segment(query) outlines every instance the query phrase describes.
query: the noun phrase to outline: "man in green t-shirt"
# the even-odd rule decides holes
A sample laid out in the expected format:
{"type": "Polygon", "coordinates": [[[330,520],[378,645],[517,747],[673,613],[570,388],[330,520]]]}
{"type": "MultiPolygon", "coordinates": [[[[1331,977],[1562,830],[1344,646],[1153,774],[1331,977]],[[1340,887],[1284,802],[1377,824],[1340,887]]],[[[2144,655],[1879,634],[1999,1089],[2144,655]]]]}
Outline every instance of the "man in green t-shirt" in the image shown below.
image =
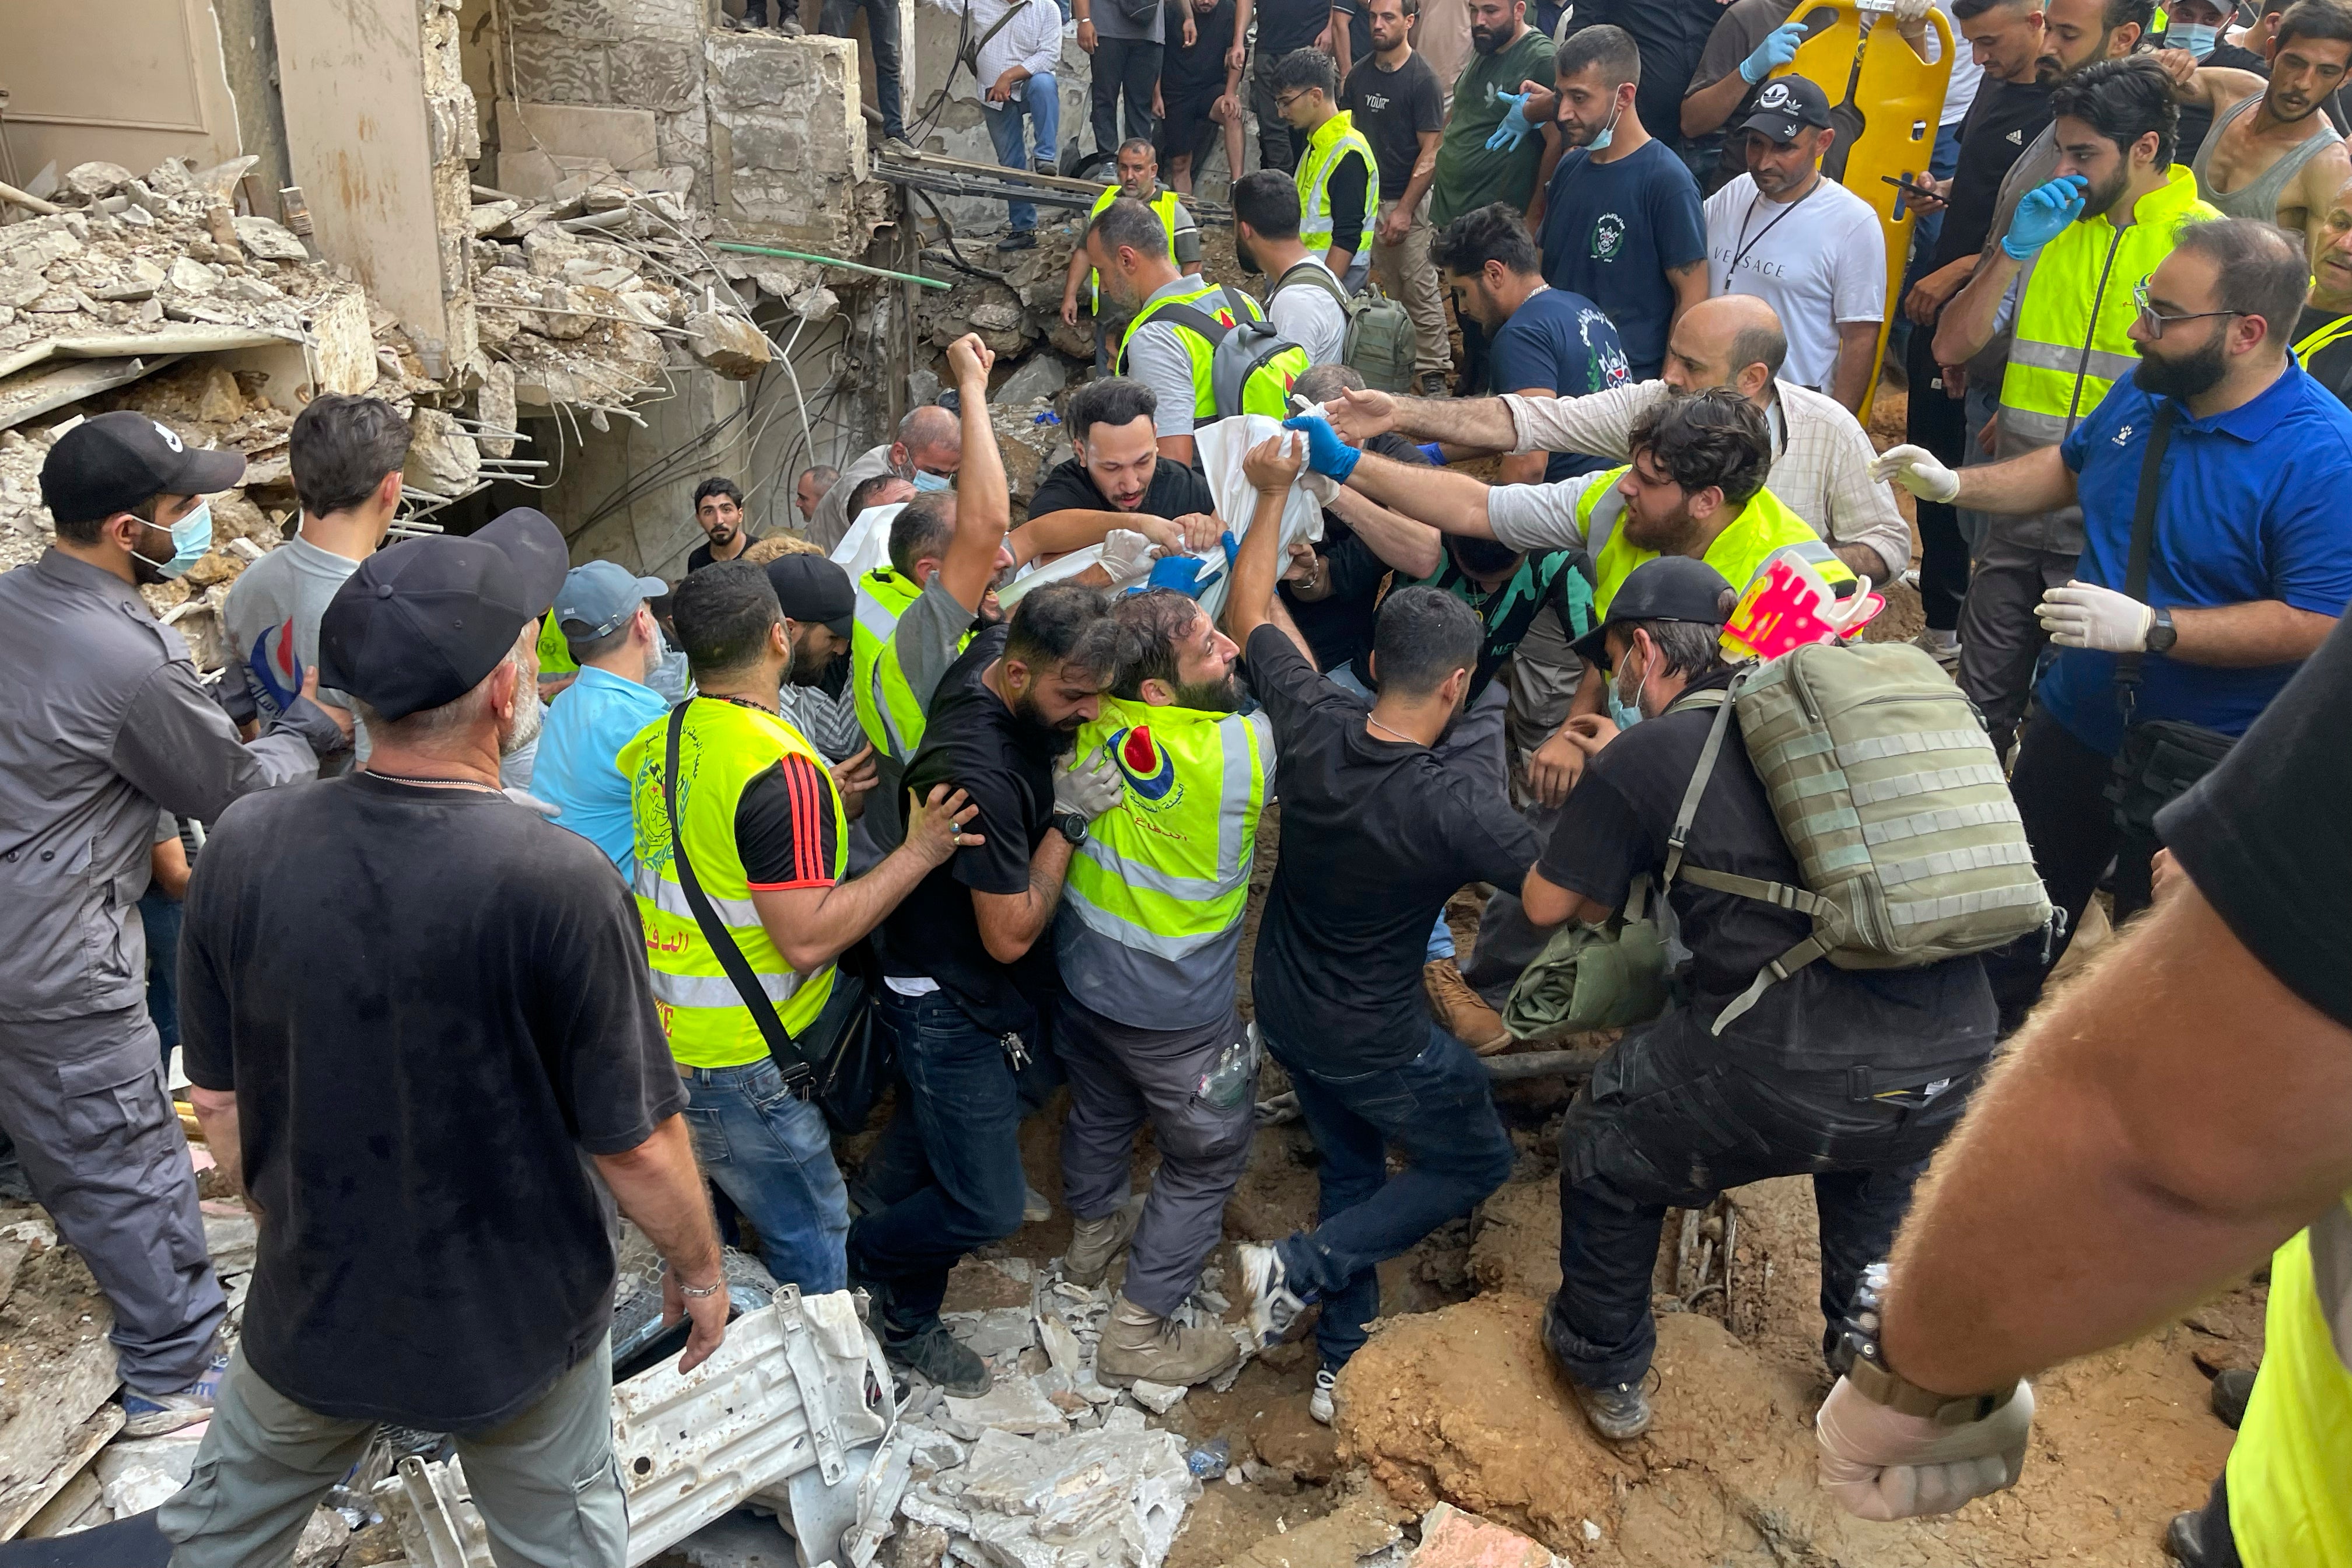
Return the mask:
{"type": "Polygon", "coordinates": [[[1534,194],[1545,144],[1538,128],[1517,110],[1524,82],[1551,82],[1555,50],[1551,39],[1528,25],[1526,0],[1470,0],[1474,55],[1456,82],[1433,179],[1430,223],[1440,232],[1459,215],[1498,201],[1524,213],[1534,194]]]}

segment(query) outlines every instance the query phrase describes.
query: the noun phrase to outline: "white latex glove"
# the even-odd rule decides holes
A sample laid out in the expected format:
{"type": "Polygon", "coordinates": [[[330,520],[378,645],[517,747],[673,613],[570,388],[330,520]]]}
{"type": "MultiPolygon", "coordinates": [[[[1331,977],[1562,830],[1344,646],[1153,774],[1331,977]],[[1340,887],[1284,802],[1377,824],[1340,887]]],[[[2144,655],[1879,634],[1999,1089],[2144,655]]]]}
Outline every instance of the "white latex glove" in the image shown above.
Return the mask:
{"type": "Polygon", "coordinates": [[[1909,26],[1923,22],[1930,6],[1930,0],[1892,0],[1892,12],[1900,24],[1909,26]]]}
{"type": "Polygon", "coordinates": [[[1075,813],[1089,821],[1120,804],[1126,787],[1123,774],[1109,758],[1098,752],[1083,761],[1075,754],[1057,764],[1054,776],[1055,810],[1075,813]]]}
{"type": "Polygon", "coordinates": [[[1930,452],[1916,445],[1906,444],[1895,446],[1872,460],[1869,471],[1874,481],[1894,480],[1917,497],[1932,501],[1948,503],[1956,498],[1959,488],[1958,477],[1930,452]]]}
{"type": "Polygon", "coordinates": [[[1142,575],[1163,552],[1146,536],[1133,531],[1115,529],[1107,535],[1100,548],[1100,563],[1115,584],[1142,575]]]}
{"type": "Polygon", "coordinates": [[[2014,1485],[2021,1475],[2034,1405],[2030,1385],[2021,1381],[2013,1398],[1988,1418],[1958,1426],[1939,1426],[1928,1418],[1903,1414],[1869,1399],[1841,1376],[1815,1420],[1822,1489],[1857,1517],[1883,1521],[1951,1511],[1971,1500],[2014,1485]]]}
{"type": "Polygon", "coordinates": [[[2035,613],[2054,644],[2066,647],[2095,649],[2116,653],[2144,651],[2155,617],[2154,608],[2115,590],[2074,581],[2046,592],[2035,613]]]}

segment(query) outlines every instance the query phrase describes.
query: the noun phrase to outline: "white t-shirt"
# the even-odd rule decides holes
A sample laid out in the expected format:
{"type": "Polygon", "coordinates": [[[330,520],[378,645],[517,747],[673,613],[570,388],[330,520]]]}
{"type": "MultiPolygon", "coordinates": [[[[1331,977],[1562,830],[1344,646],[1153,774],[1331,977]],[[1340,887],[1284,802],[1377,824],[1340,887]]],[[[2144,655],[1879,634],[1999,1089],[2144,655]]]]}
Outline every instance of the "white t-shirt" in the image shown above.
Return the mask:
{"type": "Polygon", "coordinates": [[[1790,352],[1780,379],[1809,388],[1826,390],[1838,355],[1837,323],[1884,321],[1887,280],[1884,234],[1875,214],[1861,198],[1827,178],[1819,179],[1806,196],[1790,205],[1763,198],[1750,175],[1742,174],[1706,202],[1710,294],[1742,293],[1763,298],[1775,309],[1788,340],[1790,352]]]}
{"type": "MultiPolygon", "coordinates": [[[[1272,322],[1282,334],[1306,350],[1314,366],[1339,363],[1343,354],[1347,321],[1345,312],[1333,294],[1315,279],[1303,277],[1274,291],[1266,308],[1272,322]]],[[[1339,281],[1320,258],[1309,257],[1300,267],[1312,267],[1338,285],[1339,281]]]]}

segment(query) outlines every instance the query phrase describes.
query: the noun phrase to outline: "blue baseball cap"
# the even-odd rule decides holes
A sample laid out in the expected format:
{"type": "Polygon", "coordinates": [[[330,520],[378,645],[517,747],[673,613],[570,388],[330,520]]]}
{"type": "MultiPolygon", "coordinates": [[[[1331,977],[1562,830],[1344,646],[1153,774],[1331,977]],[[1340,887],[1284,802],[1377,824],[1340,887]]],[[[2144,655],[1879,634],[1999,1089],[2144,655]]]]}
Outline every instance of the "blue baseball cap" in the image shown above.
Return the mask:
{"type": "Polygon", "coordinates": [[[596,560],[569,571],[553,602],[553,613],[566,636],[585,641],[608,636],[621,627],[640,604],[668,593],[667,584],[657,578],[637,576],[612,561],[596,560]]]}

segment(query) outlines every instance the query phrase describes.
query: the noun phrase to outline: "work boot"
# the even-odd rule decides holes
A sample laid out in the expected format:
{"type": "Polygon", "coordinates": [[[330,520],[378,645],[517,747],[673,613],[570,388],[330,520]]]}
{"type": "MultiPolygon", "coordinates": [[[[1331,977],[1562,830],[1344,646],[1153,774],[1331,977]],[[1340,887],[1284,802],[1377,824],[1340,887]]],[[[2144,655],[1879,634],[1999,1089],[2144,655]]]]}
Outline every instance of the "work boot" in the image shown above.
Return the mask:
{"type": "Polygon", "coordinates": [[[992,1385],[992,1376],[986,1360],[955,1338],[942,1322],[934,1318],[924,1329],[901,1342],[884,1341],[885,1356],[892,1364],[920,1374],[948,1394],[973,1399],[988,1393],[992,1385]]]}
{"type": "Polygon", "coordinates": [[[1455,960],[1448,957],[1424,965],[1424,983],[1429,1003],[1438,1024],[1482,1057],[1496,1054],[1509,1047],[1512,1039],[1498,1012],[1486,1003],[1464,978],[1455,960]]]}
{"type": "Polygon", "coordinates": [[[1336,1414],[1335,1388],[1336,1383],[1336,1369],[1322,1367],[1318,1370],[1308,1408],[1311,1418],[1327,1426],[1333,1423],[1336,1414]]]}
{"type": "Polygon", "coordinates": [[[996,249],[1003,253],[1035,248],[1036,237],[1034,230],[1017,229],[1009,232],[996,242],[996,249]]]}
{"type": "Polygon", "coordinates": [[[1276,1247],[1244,1242],[1236,1246],[1236,1254],[1243,1274],[1244,1289],[1249,1299],[1251,1325],[1261,1344],[1277,1343],[1314,1298],[1294,1289],[1287,1282],[1286,1271],[1276,1247]]]}
{"type": "Polygon", "coordinates": [[[1417,375],[1415,384],[1415,395],[1426,399],[1444,398],[1451,395],[1451,384],[1449,374],[1437,371],[1423,371],[1417,375]]]}
{"type": "Polygon", "coordinates": [[[2227,1426],[2233,1430],[2240,1428],[2257,1374],[2253,1370],[2231,1369],[2221,1372],[2213,1378],[2210,1394],[2211,1413],[2227,1426]]]}
{"type": "Polygon", "coordinates": [[[1126,1387],[1140,1379],[1178,1387],[1209,1382],[1235,1364],[1241,1352],[1230,1334],[1217,1327],[1184,1327],[1136,1305],[1122,1294],[1117,1298],[1096,1352],[1095,1370],[1097,1380],[1108,1386],[1126,1387]]]}
{"type": "Polygon", "coordinates": [[[1639,1384],[1619,1384],[1600,1388],[1570,1380],[1578,1403],[1595,1432],[1610,1441],[1625,1441],[1641,1436],[1651,1425],[1654,1414],[1639,1384]]]}
{"type": "Polygon", "coordinates": [[[2164,1544],[2168,1555],[2185,1568],[2218,1568],[2215,1557],[2205,1550],[2203,1535],[2204,1510],[2193,1510],[2176,1514],[2169,1522],[2164,1544]]]}
{"type": "Polygon", "coordinates": [[[213,1414],[221,1383],[227,1366],[226,1355],[216,1357],[199,1378],[181,1391],[153,1395],[125,1387],[121,1401],[127,1417],[123,1430],[126,1436],[141,1438],[164,1435],[209,1419],[213,1414]]]}
{"type": "Polygon", "coordinates": [[[1094,1219],[1077,1219],[1074,1222],[1072,1241],[1063,1259],[1064,1276],[1071,1282],[1090,1288],[1101,1284],[1113,1260],[1131,1239],[1139,1223],[1145,1197],[1138,1194],[1108,1215],[1094,1219]]]}
{"type": "Polygon", "coordinates": [[[1930,654],[1948,672],[1956,670],[1959,658],[1959,647],[1956,631],[1930,627],[1923,629],[1915,640],[1916,645],[1930,654]]]}

